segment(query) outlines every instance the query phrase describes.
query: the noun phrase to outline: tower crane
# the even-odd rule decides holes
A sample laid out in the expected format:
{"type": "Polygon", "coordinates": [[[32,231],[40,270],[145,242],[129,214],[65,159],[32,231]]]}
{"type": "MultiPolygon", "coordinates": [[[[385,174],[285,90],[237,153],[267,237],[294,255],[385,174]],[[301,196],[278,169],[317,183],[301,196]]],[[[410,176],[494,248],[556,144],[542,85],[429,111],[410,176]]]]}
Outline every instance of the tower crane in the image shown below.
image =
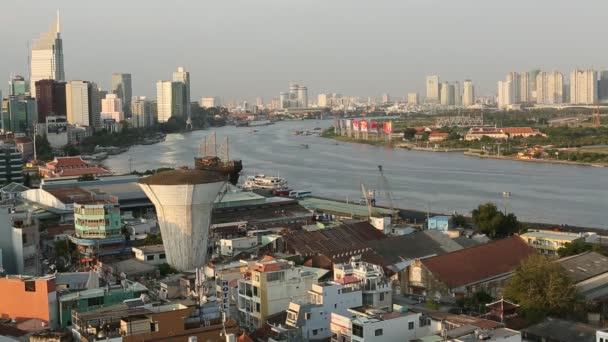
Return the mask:
{"type": "Polygon", "coordinates": [[[372,216],[372,204],[370,199],[370,195],[368,191],[367,191],[363,182],[361,182],[361,189],[363,197],[363,198],[368,209],[368,217],[371,218],[372,216]]]}
{"type": "Polygon", "coordinates": [[[386,192],[385,193],[385,195],[389,202],[389,207],[391,211],[391,215],[395,216],[395,212],[394,203],[390,187],[388,180],[383,171],[383,169],[382,165],[378,165],[378,169],[380,176],[380,184],[382,188],[382,191],[386,192]]]}

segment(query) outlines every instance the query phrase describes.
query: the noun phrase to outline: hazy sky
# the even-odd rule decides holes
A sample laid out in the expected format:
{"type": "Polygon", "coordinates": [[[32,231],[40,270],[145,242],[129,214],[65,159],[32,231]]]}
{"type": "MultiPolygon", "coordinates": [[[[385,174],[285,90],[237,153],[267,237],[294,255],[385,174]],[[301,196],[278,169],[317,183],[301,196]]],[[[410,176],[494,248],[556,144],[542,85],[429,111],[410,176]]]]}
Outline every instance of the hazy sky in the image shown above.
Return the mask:
{"type": "MultiPolygon", "coordinates": [[[[479,94],[495,93],[496,81],[510,70],[527,70],[538,67],[566,72],[575,67],[608,67],[608,1],[604,0],[231,0],[104,0],[100,1],[66,0],[0,0],[0,79],[7,80],[12,72],[26,74],[26,46],[53,22],[56,9],[60,9],[66,79],[82,79],[95,81],[105,88],[109,87],[111,72],[130,72],[133,76],[133,95],[155,96],[155,81],[170,78],[173,70],[181,65],[191,72],[192,100],[214,95],[221,96],[225,101],[262,96],[267,101],[289,86],[291,81],[308,85],[310,98],[321,91],[364,96],[378,96],[385,91],[398,98],[413,90],[423,93],[425,74],[438,73],[443,80],[473,79],[479,94]]],[[[4,80],[0,87],[6,95],[7,84],[4,80]]]]}

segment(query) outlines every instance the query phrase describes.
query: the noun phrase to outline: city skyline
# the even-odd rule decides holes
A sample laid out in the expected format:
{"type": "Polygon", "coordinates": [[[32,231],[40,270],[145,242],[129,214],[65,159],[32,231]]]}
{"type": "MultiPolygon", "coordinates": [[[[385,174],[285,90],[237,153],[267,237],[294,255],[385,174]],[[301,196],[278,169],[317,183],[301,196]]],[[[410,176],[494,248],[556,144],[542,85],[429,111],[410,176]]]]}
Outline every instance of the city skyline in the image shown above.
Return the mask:
{"type": "MultiPolygon", "coordinates": [[[[312,95],[325,92],[334,92],[365,97],[388,93],[395,99],[405,97],[408,92],[424,93],[425,75],[437,74],[444,80],[474,80],[477,95],[494,94],[497,80],[510,70],[559,70],[565,74],[576,68],[604,70],[607,50],[594,42],[598,39],[600,13],[607,5],[588,2],[588,14],[572,14],[566,1],[529,3],[520,1],[518,5],[489,4],[466,1],[462,4],[442,4],[388,1],[385,7],[356,1],[348,2],[338,0],[322,6],[319,0],[300,5],[300,11],[286,12],[287,5],[274,1],[253,4],[244,1],[233,4],[183,2],[182,7],[185,18],[178,20],[169,19],[173,25],[154,25],[144,21],[135,25],[106,17],[114,14],[96,9],[112,7],[113,1],[102,4],[87,4],[87,10],[70,0],[41,4],[28,1],[7,1],[4,13],[28,13],[36,24],[28,25],[6,37],[5,63],[0,66],[0,77],[7,80],[12,73],[26,74],[26,45],[48,29],[57,9],[61,10],[66,80],[92,80],[105,89],[110,89],[112,72],[132,73],[134,79],[133,94],[154,97],[156,81],[181,64],[192,73],[192,100],[207,96],[220,96],[225,102],[262,97],[269,101],[289,82],[306,83],[312,95]],[[444,18],[453,30],[450,40],[425,31],[423,24],[444,18]],[[543,39],[549,29],[537,25],[532,21],[567,17],[573,25],[550,25],[551,35],[543,39]],[[514,14],[530,19],[505,32],[508,16],[514,14]],[[289,23],[306,23],[305,18],[318,18],[307,30],[289,23]],[[488,31],[495,34],[484,37],[480,24],[493,26],[488,31]],[[113,58],[104,58],[107,46],[113,46],[113,58]],[[299,36],[300,44],[293,45],[289,36],[299,36]],[[570,29],[575,23],[585,23],[575,32],[570,29]],[[230,26],[220,20],[230,14],[230,26]],[[365,15],[365,26],[355,19],[365,15]],[[327,37],[341,37],[341,44],[327,37]],[[112,22],[111,26],[103,26],[103,22],[112,22]]],[[[142,6],[144,2],[134,1],[120,6],[124,12],[118,19],[130,17],[157,19],[170,5],[142,6]]],[[[6,31],[25,19],[24,15],[0,15],[0,26],[6,31]]]]}

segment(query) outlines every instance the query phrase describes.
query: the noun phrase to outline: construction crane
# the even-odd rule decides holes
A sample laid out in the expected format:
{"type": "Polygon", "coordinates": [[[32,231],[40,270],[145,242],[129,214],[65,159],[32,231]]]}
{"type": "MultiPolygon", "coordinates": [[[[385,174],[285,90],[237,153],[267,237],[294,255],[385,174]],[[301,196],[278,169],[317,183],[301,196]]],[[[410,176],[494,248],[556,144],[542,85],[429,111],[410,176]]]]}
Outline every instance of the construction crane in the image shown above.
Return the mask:
{"type": "Polygon", "coordinates": [[[363,198],[368,209],[368,217],[371,218],[373,209],[372,208],[372,204],[370,199],[369,192],[367,191],[363,182],[361,182],[361,189],[363,197],[363,198]]]}
{"type": "Polygon", "coordinates": [[[596,128],[599,128],[601,125],[600,108],[601,107],[597,106],[592,117],[592,126],[596,128]]]}
{"type": "Polygon", "coordinates": [[[380,176],[380,184],[382,188],[382,191],[384,191],[386,197],[389,202],[389,207],[391,211],[391,215],[394,216],[395,214],[394,202],[388,180],[383,171],[383,169],[382,165],[378,165],[378,168],[380,176]]]}

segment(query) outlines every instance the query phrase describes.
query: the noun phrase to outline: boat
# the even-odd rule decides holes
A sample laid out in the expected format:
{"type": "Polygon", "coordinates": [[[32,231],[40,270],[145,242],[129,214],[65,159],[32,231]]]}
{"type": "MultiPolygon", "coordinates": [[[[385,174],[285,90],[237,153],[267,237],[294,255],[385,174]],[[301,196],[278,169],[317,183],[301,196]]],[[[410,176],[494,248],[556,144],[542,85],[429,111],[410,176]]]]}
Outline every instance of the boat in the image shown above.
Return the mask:
{"type": "Polygon", "coordinates": [[[308,149],[309,147],[309,145],[307,144],[301,144],[300,147],[304,149],[308,149]]]}
{"type": "Polygon", "coordinates": [[[214,131],[211,135],[202,141],[199,153],[199,157],[195,157],[194,163],[195,169],[219,172],[229,175],[229,182],[233,185],[237,184],[241,172],[243,168],[241,160],[230,160],[228,151],[229,145],[228,137],[224,137],[224,141],[220,147],[220,156],[217,155],[216,144],[216,136],[214,131]]]}
{"type": "Polygon", "coordinates": [[[272,194],[276,196],[283,196],[283,197],[287,196],[291,193],[292,189],[288,187],[283,187],[285,188],[279,188],[272,190],[272,194]]]}
{"type": "Polygon", "coordinates": [[[248,190],[281,190],[288,188],[288,184],[285,178],[269,176],[261,174],[256,174],[258,175],[248,176],[242,186],[243,189],[248,190]]]}

